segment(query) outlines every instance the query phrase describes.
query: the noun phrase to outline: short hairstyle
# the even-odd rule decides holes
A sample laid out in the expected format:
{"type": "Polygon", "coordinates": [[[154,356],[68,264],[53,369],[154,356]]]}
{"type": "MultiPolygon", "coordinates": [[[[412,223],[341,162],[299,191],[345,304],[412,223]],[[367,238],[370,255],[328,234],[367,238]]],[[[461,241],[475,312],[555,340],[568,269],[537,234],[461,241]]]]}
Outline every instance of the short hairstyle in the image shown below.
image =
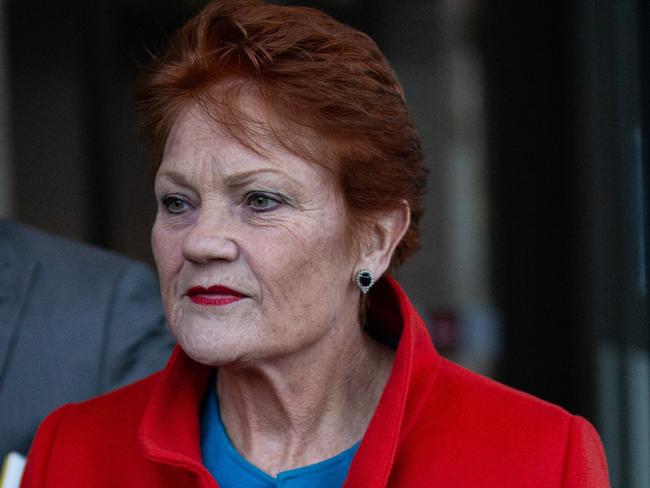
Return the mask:
{"type": "Polygon", "coordinates": [[[305,129],[297,134],[314,133],[319,141],[315,156],[310,154],[295,131],[271,131],[277,141],[298,154],[324,164],[333,163],[350,218],[358,224],[380,211],[400,206],[405,199],[411,211],[410,227],[394,253],[389,270],[394,269],[419,248],[419,226],[427,171],[424,164],[420,140],[407,108],[402,87],[387,60],[368,36],[313,8],[270,5],[258,0],[218,0],[210,3],[176,32],[162,55],[156,56],[144,73],[136,91],[136,100],[143,118],[144,130],[151,144],[157,169],[161,161],[167,137],[180,112],[196,103],[211,116],[227,122],[227,130],[244,142],[256,138],[232,94],[243,89],[252,90],[284,123],[305,129]]]}

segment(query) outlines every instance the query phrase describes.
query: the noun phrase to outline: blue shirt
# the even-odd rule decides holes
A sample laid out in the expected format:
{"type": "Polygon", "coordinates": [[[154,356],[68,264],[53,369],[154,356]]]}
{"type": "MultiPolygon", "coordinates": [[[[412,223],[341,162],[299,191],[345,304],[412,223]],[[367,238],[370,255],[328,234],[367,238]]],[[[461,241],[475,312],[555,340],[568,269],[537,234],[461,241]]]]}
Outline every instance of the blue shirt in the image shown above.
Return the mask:
{"type": "Polygon", "coordinates": [[[324,461],[303,467],[282,472],[275,478],[262,471],[250,463],[239,454],[232,444],[223,425],[219,410],[216,392],[213,388],[209,388],[203,403],[201,415],[201,448],[204,464],[221,488],[338,488],[343,485],[359,443],[337,455],[324,461]]]}

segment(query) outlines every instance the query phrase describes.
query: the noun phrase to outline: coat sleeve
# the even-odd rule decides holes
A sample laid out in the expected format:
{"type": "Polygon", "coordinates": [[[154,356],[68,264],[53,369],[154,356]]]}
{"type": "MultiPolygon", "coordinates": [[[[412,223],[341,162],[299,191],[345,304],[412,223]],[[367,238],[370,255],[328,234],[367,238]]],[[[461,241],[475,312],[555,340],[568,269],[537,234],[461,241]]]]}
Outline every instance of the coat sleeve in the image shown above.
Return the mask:
{"type": "Polygon", "coordinates": [[[56,410],[46,417],[40,426],[33,441],[29,451],[25,468],[21,481],[20,488],[42,488],[47,486],[47,471],[58,429],[61,422],[66,413],[66,405],[56,410]]]}
{"type": "Polygon", "coordinates": [[[157,280],[153,272],[146,266],[139,263],[130,262],[121,271],[112,291],[109,316],[106,323],[101,384],[98,393],[114,389],[140,379],[164,367],[174,345],[174,341],[166,326],[157,280]]]}
{"type": "Polygon", "coordinates": [[[603,447],[599,437],[593,426],[582,417],[574,416],[571,421],[570,429],[564,465],[562,488],[609,488],[608,470],[603,447]]]}

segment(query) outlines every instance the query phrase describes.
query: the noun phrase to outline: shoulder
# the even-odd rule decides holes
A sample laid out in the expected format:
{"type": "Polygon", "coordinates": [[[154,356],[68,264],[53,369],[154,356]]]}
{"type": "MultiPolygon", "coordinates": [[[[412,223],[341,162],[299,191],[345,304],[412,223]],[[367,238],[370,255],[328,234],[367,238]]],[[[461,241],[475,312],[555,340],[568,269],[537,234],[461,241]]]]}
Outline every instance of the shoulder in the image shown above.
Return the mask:
{"type": "Polygon", "coordinates": [[[458,444],[458,449],[467,449],[463,446],[470,438],[477,449],[485,449],[489,447],[492,452],[512,453],[523,448],[538,455],[547,449],[550,456],[566,444],[572,415],[560,407],[465,369],[443,358],[439,372],[430,395],[426,401],[426,410],[437,418],[436,422],[445,424],[445,433],[455,433],[453,442],[458,444]]]}
{"type": "Polygon", "coordinates": [[[436,412],[437,416],[443,416],[450,425],[454,425],[457,432],[472,436],[477,442],[492,442],[497,436],[501,441],[495,450],[526,446],[529,450],[542,449],[556,449],[566,444],[573,415],[558,406],[465,369],[447,360],[443,360],[440,373],[435,384],[435,388],[427,402],[430,409],[436,412]]]}
{"type": "Polygon", "coordinates": [[[49,443],[55,436],[57,442],[73,446],[75,450],[81,449],[84,444],[95,444],[97,439],[120,438],[137,435],[138,426],[143,414],[162,373],[157,372],[141,380],[126,386],[82,402],[65,404],[48,415],[39,428],[34,442],[35,446],[44,441],[49,443]]]}
{"type": "Polygon", "coordinates": [[[441,369],[435,385],[436,398],[430,398],[436,405],[441,396],[453,398],[458,409],[469,412],[473,412],[478,421],[490,419],[494,421],[507,418],[510,424],[519,420],[535,425],[548,423],[569,422],[571,415],[567,411],[558,406],[526,393],[510,387],[491,379],[468,370],[443,358],[441,365],[441,369]]]}
{"type": "Polygon", "coordinates": [[[584,419],[574,415],[555,405],[472,372],[443,359],[433,386],[424,399],[423,406],[403,447],[408,459],[428,458],[431,462],[432,471],[443,465],[448,472],[428,474],[459,486],[501,486],[537,486],[542,479],[546,486],[575,486],[562,481],[571,476],[571,464],[584,467],[597,466],[595,475],[606,481],[606,468],[599,438],[592,426],[584,419]]]}
{"type": "Polygon", "coordinates": [[[129,461],[138,458],[138,434],[140,422],[160,373],[156,373],[140,381],[125,387],[84,402],[66,404],[53,411],[41,424],[31,445],[21,486],[28,487],[55,486],[90,486],[89,482],[97,482],[98,487],[109,484],[98,482],[97,476],[108,476],[101,466],[113,464],[125,467],[129,461]]]}
{"type": "Polygon", "coordinates": [[[11,245],[14,251],[24,254],[33,259],[45,261],[49,264],[64,264],[76,267],[91,264],[92,266],[115,267],[134,265],[139,263],[117,253],[40,230],[27,225],[0,219],[0,239],[5,241],[4,245],[11,245]]]}
{"type": "Polygon", "coordinates": [[[63,276],[69,286],[77,282],[82,286],[92,281],[94,287],[115,284],[119,279],[134,280],[156,283],[155,275],[148,266],[112,251],[52,234],[29,226],[6,220],[0,218],[0,248],[5,254],[5,258],[17,263],[34,262],[42,264],[41,272],[48,276],[52,275],[59,281],[63,276]],[[100,272],[103,279],[100,281],[95,280],[100,272]]]}

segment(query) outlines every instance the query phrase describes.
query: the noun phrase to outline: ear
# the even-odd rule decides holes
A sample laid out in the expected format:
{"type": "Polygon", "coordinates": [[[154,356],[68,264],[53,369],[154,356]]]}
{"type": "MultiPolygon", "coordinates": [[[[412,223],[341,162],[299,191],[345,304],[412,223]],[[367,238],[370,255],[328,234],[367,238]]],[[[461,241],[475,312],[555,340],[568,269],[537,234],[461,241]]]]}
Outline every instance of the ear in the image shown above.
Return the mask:
{"type": "Polygon", "coordinates": [[[402,200],[400,206],[385,211],[380,214],[368,225],[367,234],[363,240],[361,251],[355,272],[364,268],[370,270],[376,279],[383,275],[390,264],[393,253],[409,228],[410,222],[410,208],[406,200],[402,200]]]}

